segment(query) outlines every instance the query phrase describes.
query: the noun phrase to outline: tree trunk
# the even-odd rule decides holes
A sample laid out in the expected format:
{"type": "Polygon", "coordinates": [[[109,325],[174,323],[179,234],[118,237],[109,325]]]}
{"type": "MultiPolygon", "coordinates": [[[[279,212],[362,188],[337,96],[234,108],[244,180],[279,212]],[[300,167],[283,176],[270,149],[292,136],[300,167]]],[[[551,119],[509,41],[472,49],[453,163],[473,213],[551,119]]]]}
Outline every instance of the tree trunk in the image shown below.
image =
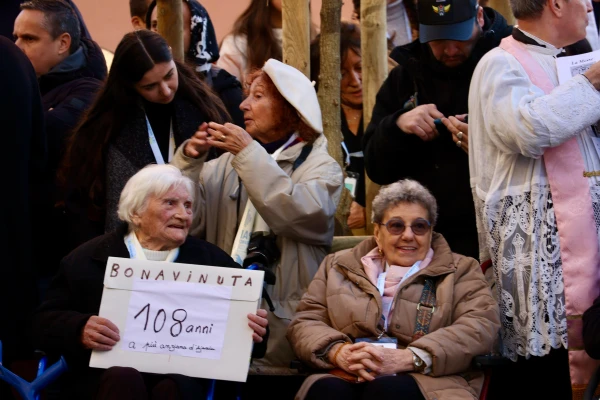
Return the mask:
{"type": "MultiPolygon", "coordinates": [[[[341,77],[340,42],[341,16],[342,0],[323,0],[320,14],[321,18],[320,47],[320,69],[318,97],[322,112],[324,132],[328,142],[328,152],[338,163],[343,171],[345,168],[341,145],[343,138],[341,132],[340,83],[341,77]]],[[[336,225],[335,236],[345,236],[352,234],[347,225],[347,220],[350,210],[352,199],[350,192],[344,186],[336,214],[336,225]]]]}
{"type": "Polygon", "coordinates": [[[308,0],[286,0],[282,2],[282,16],[283,30],[282,47],[283,63],[294,67],[310,78],[310,13],[308,0]]]}
{"type": "Polygon", "coordinates": [[[507,21],[509,25],[515,25],[515,19],[513,15],[512,10],[509,3],[509,0],[489,0],[488,6],[492,8],[501,14],[507,21]]]}
{"type": "MultiPolygon", "coordinates": [[[[363,98],[363,123],[366,130],[370,121],[377,94],[388,73],[388,58],[386,34],[386,0],[361,0],[361,38],[363,98]]],[[[366,211],[367,219],[366,230],[368,234],[373,234],[373,226],[370,220],[373,199],[379,190],[379,186],[370,180],[365,171],[366,197],[366,211]]]]}
{"type": "Polygon", "coordinates": [[[182,62],[184,61],[183,34],[183,25],[182,4],[182,0],[157,0],[157,23],[158,32],[167,42],[171,48],[172,53],[175,60],[182,62]]]}

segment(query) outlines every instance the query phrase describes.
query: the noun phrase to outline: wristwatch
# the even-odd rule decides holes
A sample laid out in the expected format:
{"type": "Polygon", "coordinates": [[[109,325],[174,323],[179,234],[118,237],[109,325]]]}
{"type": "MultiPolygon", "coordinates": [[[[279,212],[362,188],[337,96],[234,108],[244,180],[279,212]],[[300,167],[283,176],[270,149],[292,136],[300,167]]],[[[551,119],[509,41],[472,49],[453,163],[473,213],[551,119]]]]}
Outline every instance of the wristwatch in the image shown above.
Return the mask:
{"type": "Polygon", "coordinates": [[[422,372],[424,371],[426,367],[426,363],[418,356],[413,352],[413,361],[414,371],[417,372],[422,372]]]}

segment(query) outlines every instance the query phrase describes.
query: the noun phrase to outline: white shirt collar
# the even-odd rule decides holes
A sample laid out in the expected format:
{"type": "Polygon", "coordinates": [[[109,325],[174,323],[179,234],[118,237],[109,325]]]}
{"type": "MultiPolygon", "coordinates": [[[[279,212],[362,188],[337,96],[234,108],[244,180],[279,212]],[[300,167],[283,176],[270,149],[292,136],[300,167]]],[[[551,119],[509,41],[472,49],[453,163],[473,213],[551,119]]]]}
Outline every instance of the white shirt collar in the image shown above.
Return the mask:
{"type": "Polygon", "coordinates": [[[529,45],[527,46],[535,47],[542,53],[551,55],[556,56],[561,53],[564,52],[564,48],[557,48],[553,45],[528,32],[517,26],[516,26],[523,34],[540,44],[545,46],[545,48],[539,46],[535,46],[529,45]]]}

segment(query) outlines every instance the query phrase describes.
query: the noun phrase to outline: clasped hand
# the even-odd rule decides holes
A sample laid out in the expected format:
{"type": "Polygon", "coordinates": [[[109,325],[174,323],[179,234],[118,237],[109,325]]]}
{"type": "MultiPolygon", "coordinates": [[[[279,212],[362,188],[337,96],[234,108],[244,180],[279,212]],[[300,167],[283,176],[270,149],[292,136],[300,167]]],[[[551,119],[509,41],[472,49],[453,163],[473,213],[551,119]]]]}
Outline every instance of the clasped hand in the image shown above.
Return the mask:
{"type": "MultiPolygon", "coordinates": [[[[405,349],[393,349],[376,346],[365,342],[361,342],[350,345],[345,345],[338,354],[335,360],[329,360],[334,364],[345,371],[356,376],[359,382],[366,381],[372,381],[378,376],[389,375],[401,372],[411,371],[414,369],[412,359],[412,351],[405,349]]],[[[338,350],[335,346],[331,351],[338,350]]]]}
{"type": "Polygon", "coordinates": [[[215,147],[236,155],[253,141],[253,138],[242,128],[236,125],[229,123],[223,125],[213,122],[201,124],[198,129],[188,142],[184,150],[184,154],[189,157],[197,158],[206,153],[210,147],[215,147]]]}

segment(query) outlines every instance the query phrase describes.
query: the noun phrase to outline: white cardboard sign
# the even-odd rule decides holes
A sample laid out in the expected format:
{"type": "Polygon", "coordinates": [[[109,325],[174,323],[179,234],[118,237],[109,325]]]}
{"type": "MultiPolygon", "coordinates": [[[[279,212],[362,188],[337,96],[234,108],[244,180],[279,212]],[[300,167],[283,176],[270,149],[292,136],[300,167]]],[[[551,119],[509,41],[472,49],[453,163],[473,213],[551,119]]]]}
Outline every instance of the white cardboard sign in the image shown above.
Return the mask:
{"type": "Polygon", "coordinates": [[[105,368],[116,366],[128,366],[143,372],[158,373],[176,373],[195,377],[246,382],[252,347],[252,329],[248,327],[247,314],[257,312],[263,287],[264,272],[240,269],[130,259],[110,257],[107,263],[104,281],[104,288],[99,316],[109,319],[119,327],[121,340],[109,352],[93,351],[90,363],[90,367],[105,368]]]}

